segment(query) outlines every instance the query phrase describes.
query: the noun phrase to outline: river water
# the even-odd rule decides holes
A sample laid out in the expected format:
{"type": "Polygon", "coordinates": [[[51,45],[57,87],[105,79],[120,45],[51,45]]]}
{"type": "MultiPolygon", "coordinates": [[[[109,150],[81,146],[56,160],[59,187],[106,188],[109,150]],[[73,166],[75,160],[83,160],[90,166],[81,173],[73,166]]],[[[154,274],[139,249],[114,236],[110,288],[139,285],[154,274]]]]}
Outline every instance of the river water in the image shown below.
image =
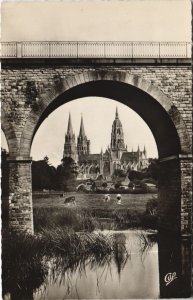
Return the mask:
{"type": "Polygon", "coordinates": [[[57,274],[57,278],[53,278],[53,264],[50,262],[50,270],[46,285],[44,284],[34,295],[34,300],[40,300],[44,299],[48,300],[63,299],[103,299],[150,298],[159,298],[159,277],[158,254],[158,245],[154,237],[153,239],[150,234],[144,232],[132,230],[126,230],[128,231],[111,232],[103,231],[104,234],[114,233],[116,239],[120,240],[121,247],[108,263],[100,265],[96,265],[88,261],[85,263],[85,267],[80,269],[80,268],[66,274],[57,274]],[[121,251],[123,246],[125,251],[121,251]]]}
{"type": "MultiPolygon", "coordinates": [[[[4,260],[3,287],[4,287],[3,300],[49,300],[72,299],[136,299],[179,298],[187,298],[191,296],[191,239],[187,237],[169,235],[142,230],[131,230],[119,231],[105,230],[101,233],[109,235],[113,244],[113,252],[109,251],[105,248],[104,252],[92,251],[87,255],[78,254],[73,256],[72,253],[61,254],[55,254],[50,256],[36,257],[32,256],[33,260],[31,264],[27,255],[20,248],[21,256],[18,252],[13,266],[9,251],[4,260]]],[[[29,257],[31,252],[29,248],[29,257]]]]}

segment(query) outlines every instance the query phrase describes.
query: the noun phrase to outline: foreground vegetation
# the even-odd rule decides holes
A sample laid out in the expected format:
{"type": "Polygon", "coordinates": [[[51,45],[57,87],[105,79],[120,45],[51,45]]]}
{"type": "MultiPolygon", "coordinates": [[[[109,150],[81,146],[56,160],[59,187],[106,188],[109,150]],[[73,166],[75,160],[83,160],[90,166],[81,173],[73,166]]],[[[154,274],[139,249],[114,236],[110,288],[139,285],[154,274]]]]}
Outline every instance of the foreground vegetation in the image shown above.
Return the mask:
{"type": "MultiPolygon", "coordinates": [[[[19,234],[11,232],[4,232],[2,238],[2,281],[3,295],[10,294],[12,299],[28,300],[33,299],[33,295],[39,288],[47,285],[49,280],[57,280],[57,278],[62,278],[63,282],[70,277],[72,273],[77,271],[81,274],[85,269],[88,264],[95,267],[105,267],[110,265],[112,260],[116,265],[119,274],[126,264],[127,259],[130,259],[130,251],[126,246],[126,239],[124,233],[106,234],[91,232],[76,232],[67,228],[57,227],[53,229],[43,229],[37,234],[33,236],[26,234],[19,234]]],[[[141,231],[136,232],[139,244],[139,252],[142,257],[149,251],[156,241],[155,236],[147,236],[141,231]]]]}
{"type": "MultiPolygon", "coordinates": [[[[98,266],[103,266],[110,265],[112,258],[116,263],[118,272],[120,273],[126,262],[129,256],[125,244],[125,237],[123,233],[108,234],[104,234],[100,231],[93,231],[96,229],[101,229],[106,228],[101,217],[109,217],[112,225],[112,229],[141,228],[155,228],[156,220],[156,201],[152,200],[146,203],[146,210],[142,213],[126,210],[122,208],[112,210],[94,210],[71,206],[72,207],[38,207],[34,208],[34,219],[35,235],[21,234],[10,232],[4,228],[2,232],[2,278],[3,294],[10,293],[12,299],[28,300],[33,299],[33,293],[43,285],[46,285],[49,277],[51,265],[51,275],[53,279],[62,276],[62,278],[78,269],[80,272],[84,271],[87,264],[98,266]],[[153,222],[148,225],[147,220],[153,222]]],[[[152,246],[155,241],[147,238],[145,234],[139,233],[140,250],[143,254],[152,246]]]]}
{"type": "MultiPolygon", "coordinates": [[[[44,229],[37,235],[32,236],[30,235],[4,232],[2,239],[2,280],[3,292],[4,296],[8,291],[11,295],[11,299],[26,299],[24,300],[33,299],[33,294],[44,282],[46,285],[46,280],[49,268],[49,263],[51,260],[55,267],[53,276],[57,276],[58,273],[74,272],[77,268],[84,269],[85,265],[89,261],[96,265],[104,265],[110,261],[117,248],[117,243],[112,235],[105,236],[100,233],[90,233],[84,232],[78,233],[68,229],[58,227],[54,229],[44,229]]],[[[126,252],[125,247],[121,250],[126,252]]]]}
{"type": "Polygon", "coordinates": [[[65,208],[50,207],[46,208],[34,208],[34,223],[35,229],[37,233],[44,229],[51,230],[58,227],[71,229],[75,231],[84,231],[91,232],[96,229],[103,229],[120,230],[132,228],[151,229],[157,229],[157,216],[156,212],[157,206],[157,200],[153,200],[147,203],[147,209],[143,212],[131,211],[128,209],[126,210],[122,208],[113,210],[106,210],[108,211],[97,209],[93,210],[74,208],[65,207],[65,208]]]}

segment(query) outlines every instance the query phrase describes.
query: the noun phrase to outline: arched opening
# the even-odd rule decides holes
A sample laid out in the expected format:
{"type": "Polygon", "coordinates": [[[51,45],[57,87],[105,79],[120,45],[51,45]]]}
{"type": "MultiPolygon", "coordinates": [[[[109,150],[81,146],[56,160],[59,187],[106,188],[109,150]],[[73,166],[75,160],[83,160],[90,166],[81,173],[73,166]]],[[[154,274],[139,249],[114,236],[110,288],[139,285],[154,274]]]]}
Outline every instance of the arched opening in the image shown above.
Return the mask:
{"type": "Polygon", "coordinates": [[[9,151],[9,149],[7,141],[5,134],[1,128],[1,148],[7,151],[8,153],[9,151]]]}
{"type": "MultiPolygon", "coordinates": [[[[179,157],[190,153],[190,144],[188,134],[182,118],[178,110],[168,97],[150,83],[139,77],[122,72],[100,72],[95,71],[81,74],[64,79],[60,77],[54,78],[53,86],[46,92],[39,96],[37,100],[36,106],[33,106],[26,122],[18,146],[10,148],[10,158],[19,157],[25,166],[25,172],[29,172],[27,164],[30,158],[30,151],[33,139],[37,130],[47,116],[60,106],[72,100],[87,97],[103,97],[115,100],[126,105],[136,112],[145,122],[151,130],[157,145],[160,164],[159,195],[160,198],[159,205],[160,228],[177,232],[181,231],[190,233],[191,228],[191,216],[186,217],[181,207],[182,203],[182,198],[190,197],[185,194],[186,186],[190,191],[190,182],[181,182],[181,168],[183,163],[179,157]],[[182,191],[181,185],[185,186],[182,191]]],[[[26,184],[31,194],[31,179],[25,176],[24,179],[30,181],[26,184]]],[[[188,177],[191,177],[188,164],[187,168],[188,177]]],[[[15,168],[13,160],[12,166],[15,168]]]]}
{"type": "MultiPolygon", "coordinates": [[[[188,139],[184,130],[185,128],[180,115],[175,106],[167,99],[163,97],[163,102],[156,100],[156,92],[153,98],[153,92],[148,92],[148,87],[145,91],[139,88],[139,82],[137,78],[136,83],[130,84],[115,80],[100,80],[85,82],[80,84],[74,83],[74,86],[65,90],[62,82],[56,94],[54,88],[50,94],[45,96],[40,99],[36,110],[32,110],[23,130],[18,153],[12,149],[12,153],[21,154],[21,171],[13,161],[12,174],[23,172],[19,182],[20,186],[26,179],[27,194],[25,190],[25,196],[31,206],[31,184],[29,155],[33,139],[38,129],[45,119],[55,110],[62,105],[75,99],[94,96],[107,98],[115,100],[126,105],[136,112],[145,122],[151,130],[157,145],[160,163],[159,190],[159,229],[179,233],[182,229],[182,192],[181,168],[179,156],[184,153],[188,153],[189,149],[188,139]]],[[[30,210],[30,216],[28,216],[26,227],[32,231],[32,210],[30,210]]],[[[187,224],[183,229],[190,230],[190,219],[187,224]]],[[[13,210],[12,216],[15,215],[13,210]]],[[[167,272],[164,268],[163,272],[167,272]]]]}
{"type": "MultiPolygon", "coordinates": [[[[151,130],[157,144],[159,160],[163,161],[160,165],[159,194],[160,199],[159,204],[160,228],[169,228],[179,233],[181,226],[180,210],[181,204],[181,195],[180,166],[178,159],[179,154],[183,152],[184,142],[177,132],[181,123],[177,114],[174,114],[175,108],[171,103],[168,104],[164,98],[163,105],[150,95],[137,87],[132,85],[117,81],[109,80],[98,80],[96,81],[91,81],[81,84],[76,85],[63,93],[62,93],[47,105],[34,124],[34,129],[32,139],[27,141],[31,143],[24,143],[27,147],[23,149],[24,156],[29,152],[34,135],[45,118],[58,107],[74,99],[85,97],[94,96],[103,97],[115,100],[126,105],[136,112],[145,122],[151,130]],[[174,118],[176,123],[178,121],[179,126],[174,124],[174,118]]],[[[25,138],[25,130],[22,138],[25,138]]],[[[184,140],[186,137],[184,134],[184,140]]]]}
{"type": "Polygon", "coordinates": [[[45,118],[58,107],[65,103],[74,99],[92,96],[104,97],[118,101],[126,105],[136,112],[145,122],[151,130],[154,136],[158,149],[159,158],[162,158],[181,153],[181,147],[179,137],[175,126],[171,118],[162,105],[150,95],[135,87],[121,82],[113,81],[98,81],[93,81],[78,85],[68,90],[60,95],[49,104],[43,112],[38,120],[34,129],[33,136],[45,118]]]}
{"type": "Polygon", "coordinates": [[[7,227],[8,225],[8,213],[9,205],[8,201],[9,189],[9,168],[7,160],[9,153],[9,149],[6,137],[2,129],[1,130],[1,193],[2,201],[1,205],[2,215],[2,226],[7,227]]]}

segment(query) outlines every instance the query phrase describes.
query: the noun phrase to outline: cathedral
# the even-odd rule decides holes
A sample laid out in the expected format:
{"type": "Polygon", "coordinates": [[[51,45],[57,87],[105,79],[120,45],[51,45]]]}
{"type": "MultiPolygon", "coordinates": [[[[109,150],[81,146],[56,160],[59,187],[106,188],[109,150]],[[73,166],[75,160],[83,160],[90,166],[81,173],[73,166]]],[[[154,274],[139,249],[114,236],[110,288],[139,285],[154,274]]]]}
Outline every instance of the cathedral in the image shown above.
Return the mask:
{"type": "Polygon", "coordinates": [[[88,178],[95,179],[101,174],[103,178],[110,179],[116,169],[122,169],[126,175],[129,170],[134,170],[139,171],[147,167],[148,165],[147,153],[145,147],[143,151],[140,150],[139,145],[137,151],[127,152],[127,146],[124,142],[124,135],[123,131],[122,124],[119,118],[118,109],[116,108],[115,118],[112,125],[111,138],[111,142],[105,152],[101,151],[101,153],[93,154],[90,153],[90,141],[87,137],[85,131],[83,119],[83,116],[81,116],[80,130],[77,140],[77,144],[73,130],[71,118],[71,113],[69,116],[67,131],[65,138],[63,158],[67,157],[71,157],[78,164],[79,178],[88,178]]]}

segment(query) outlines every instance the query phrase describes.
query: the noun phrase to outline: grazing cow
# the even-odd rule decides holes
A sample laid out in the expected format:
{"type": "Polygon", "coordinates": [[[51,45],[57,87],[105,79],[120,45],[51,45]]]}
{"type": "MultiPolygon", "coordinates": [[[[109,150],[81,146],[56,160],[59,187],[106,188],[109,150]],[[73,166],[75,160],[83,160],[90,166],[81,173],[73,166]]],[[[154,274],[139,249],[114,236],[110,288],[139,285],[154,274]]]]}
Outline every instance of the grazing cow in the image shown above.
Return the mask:
{"type": "Polygon", "coordinates": [[[67,197],[64,201],[64,203],[70,205],[68,204],[72,204],[76,205],[76,200],[74,196],[70,196],[72,197],[67,197]]]}
{"type": "Polygon", "coordinates": [[[109,202],[110,200],[110,195],[108,194],[106,194],[104,198],[105,203],[106,202],[109,202]]]}

